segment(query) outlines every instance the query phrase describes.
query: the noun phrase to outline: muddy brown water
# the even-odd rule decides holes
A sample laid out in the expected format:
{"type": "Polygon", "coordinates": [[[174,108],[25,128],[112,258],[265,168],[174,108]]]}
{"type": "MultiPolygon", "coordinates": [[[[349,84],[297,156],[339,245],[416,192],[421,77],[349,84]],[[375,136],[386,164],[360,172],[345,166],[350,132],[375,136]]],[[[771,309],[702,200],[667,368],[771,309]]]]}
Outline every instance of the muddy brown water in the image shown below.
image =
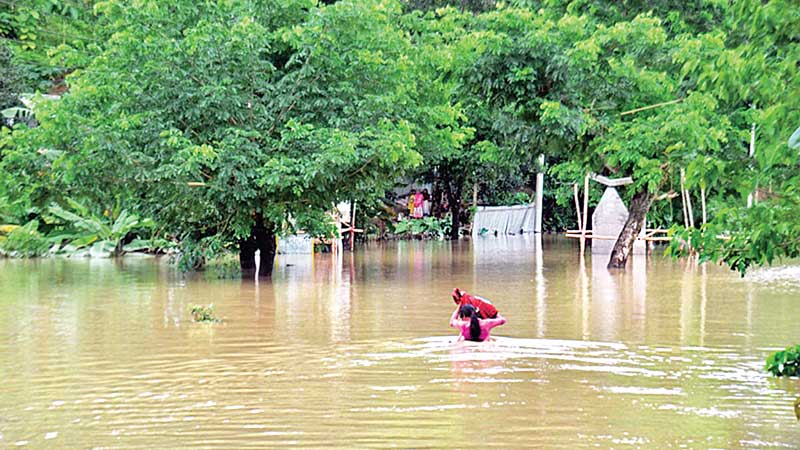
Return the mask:
{"type": "Polygon", "coordinates": [[[353,255],[278,256],[272,282],[211,281],[178,275],[166,262],[153,259],[0,261],[0,448],[389,448],[799,448],[800,428],[792,413],[792,401],[800,395],[797,380],[772,379],[762,369],[768,352],[799,342],[800,283],[740,277],[726,269],[656,256],[636,259],[626,272],[610,274],[605,268],[606,259],[588,255],[582,265],[574,242],[547,236],[539,249],[532,238],[480,239],[473,242],[401,242],[363,246],[353,255]],[[487,343],[456,343],[447,322],[453,306],[448,293],[455,286],[492,298],[508,320],[487,343]],[[192,323],[189,306],[213,303],[223,324],[192,323]]]}

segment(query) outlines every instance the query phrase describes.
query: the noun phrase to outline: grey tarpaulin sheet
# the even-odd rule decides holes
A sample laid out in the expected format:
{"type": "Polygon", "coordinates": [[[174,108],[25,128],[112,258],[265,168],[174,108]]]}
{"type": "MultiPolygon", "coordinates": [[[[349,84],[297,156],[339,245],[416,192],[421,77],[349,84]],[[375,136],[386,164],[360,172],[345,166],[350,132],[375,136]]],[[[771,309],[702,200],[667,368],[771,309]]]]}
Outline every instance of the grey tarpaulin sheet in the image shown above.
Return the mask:
{"type": "Polygon", "coordinates": [[[535,224],[535,205],[515,205],[513,206],[490,206],[478,207],[473,219],[472,234],[477,236],[484,228],[488,234],[511,234],[530,233],[534,232],[535,224]]]}

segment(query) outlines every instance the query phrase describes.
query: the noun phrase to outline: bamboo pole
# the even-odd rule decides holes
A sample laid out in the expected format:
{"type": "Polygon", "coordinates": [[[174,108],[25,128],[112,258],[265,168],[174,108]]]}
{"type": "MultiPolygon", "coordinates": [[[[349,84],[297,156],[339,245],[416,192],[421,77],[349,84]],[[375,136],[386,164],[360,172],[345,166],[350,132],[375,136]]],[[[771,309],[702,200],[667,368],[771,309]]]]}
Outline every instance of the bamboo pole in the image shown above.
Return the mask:
{"type": "Polygon", "coordinates": [[[540,154],[538,160],[539,166],[536,178],[536,187],[535,210],[535,225],[534,229],[535,233],[542,233],[543,231],[542,225],[543,201],[544,166],[544,154],[540,154]]]}
{"type": "Polygon", "coordinates": [[[355,231],[356,211],[356,201],[354,200],[352,204],[352,218],[350,224],[350,249],[352,253],[354,250],[354,238],[356,230],[355,231]]]}
{"type": "MultiPolygon", "coordinates": [[[[647,241],[667,242],[672,240],[672,237],[660,236],[652,236],[648,237],[637,237],[636,240],[647,241]]],[[[619,238],[615,236],[603,235],[599,235],[587,234],[586,239],[607,240],[616,240],[619,238]]],[[[570,234],[568,233],[564,235],[567,238],[581,238],[581,234],[570,234]]]]}
{"type": "Polygon", "coordinates": [[[687,229],[689,226],[688,216],[686,202],[685,179],[685,174],[684,169],[680,168],[680,184],[682,203],[682,208],[684,221],[684,225],[687,229]]]}
{"type": "Polygon", "coordinates": [[[589,185],[589,174],[587,173],[584,179],[584,190],[583,207],[583,211],[582,218],[583,216],[582,227],[582,237],[580,243],[580,252],[582,256],[585,251],[585,236],[587,228],[588,218],[588,207],[589,185]]]}
{"type": "MultiPolygon", "coordinates": [[[[669,233],[669,229],[645,229],[644,231],[649,234],[665,233],[669,233]]],[[[580,229],[571,229],[564,232],[567,234],[573,234],[578,235],[580,234],[582,230],[580,229]]],[[[589,230],[586,232],[587,236],[588,236],[592,234],[592,230],[589,230]]]]}
{"type": "MultiPolygon", "coordinates": [[[[755,139],[756,135],[755,134],[756,125],[757,124],[753,123],[751,129],[751,137],[749,151],[749,158],[753,158],[755,150],[755,139]]],[[[754,193],[752,192],[748,195],[747,202],[747,207],[749,208],[753,206],[754,200],[754,193]]],[[[755,188],[757,190],[757,184],[755,188]]]]}
{"type": "Polygon", "coordinates": [[[700,193],[701,193],[701,197],[702,219],[702,224],[705,225],[707,221],[706,199],[706,195],[705,188],[701,186],[700,193]]]}
{"type": "Polygon", "coordinates": [[[683,101],[683,98],[674,100],[660,103],[647,106],[638,108],[620,113],[620,116],[626,116],[624,115],[634,114],[643,111],[673,104],[683,101]]]}
{"type": "Polygon", "coordinates": [[[579,191],[577,183],[574,183],[573,186],[574,200],[576,209],[577,221],[577,226],[579,230],[583,230],[582,222],[582,218],[580,206],[579,195],[578,191],[579,191]]]}

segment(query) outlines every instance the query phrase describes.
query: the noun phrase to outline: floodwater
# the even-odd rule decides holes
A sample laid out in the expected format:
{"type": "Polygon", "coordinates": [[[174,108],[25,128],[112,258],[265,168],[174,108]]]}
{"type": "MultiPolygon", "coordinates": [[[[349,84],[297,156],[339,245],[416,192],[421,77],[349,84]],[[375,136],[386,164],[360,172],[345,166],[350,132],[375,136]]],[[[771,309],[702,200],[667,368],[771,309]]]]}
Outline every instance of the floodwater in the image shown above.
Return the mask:
{"type": "Polygon", "coordinates": [[[797,380],[774,379],[762,370],[768,352],[799,342],[800,285],[793,276],[771,278],[768,271],[743,280],[727,269],[652,256],[635,260],[626,273],[608,273],[605,258],[588,255],[582,264],[574,242],[547,236],[540,248],[532,238],[489,238],[468,242],[402,242],[370,245],[336,259],[331,254],[279,256],[272,282],[208,281],[201,276],[185,277],[158,259],[0,261],[0,448],[363,448],[799,448],[800,428],[791,408],[800,391],[797,380]],[[495,340],[485,343],[457,343],[447,321],[454,305],[448,294],[454,285],[492,298],[509,323],[494,330],[495,340]],[[212,303],[224,323],[211,325],[191,322],[189,306],[212,303]]]}

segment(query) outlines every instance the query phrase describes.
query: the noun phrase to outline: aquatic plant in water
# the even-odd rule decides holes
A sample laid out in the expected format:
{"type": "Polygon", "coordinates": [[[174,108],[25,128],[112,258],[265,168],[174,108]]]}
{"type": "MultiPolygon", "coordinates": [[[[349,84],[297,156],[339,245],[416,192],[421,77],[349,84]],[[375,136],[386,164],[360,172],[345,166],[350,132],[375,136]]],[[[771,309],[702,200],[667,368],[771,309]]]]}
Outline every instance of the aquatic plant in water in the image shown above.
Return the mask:
{"type": "Polygon", "coordinates": [[[773,353],[767,358],[765,368],[769,372],[775,376],[796,376],[800,375],[800,345],[796,345],[773,353]]]}
{"type": "Polygon", "coordinates": [[[192,305],[190,310],[194,321],[197,322],[218,323],[222,321],[217,318],[214,313],[214,308],[213,304],[210,304],[206,306],[200,305],[192,305]]]}

